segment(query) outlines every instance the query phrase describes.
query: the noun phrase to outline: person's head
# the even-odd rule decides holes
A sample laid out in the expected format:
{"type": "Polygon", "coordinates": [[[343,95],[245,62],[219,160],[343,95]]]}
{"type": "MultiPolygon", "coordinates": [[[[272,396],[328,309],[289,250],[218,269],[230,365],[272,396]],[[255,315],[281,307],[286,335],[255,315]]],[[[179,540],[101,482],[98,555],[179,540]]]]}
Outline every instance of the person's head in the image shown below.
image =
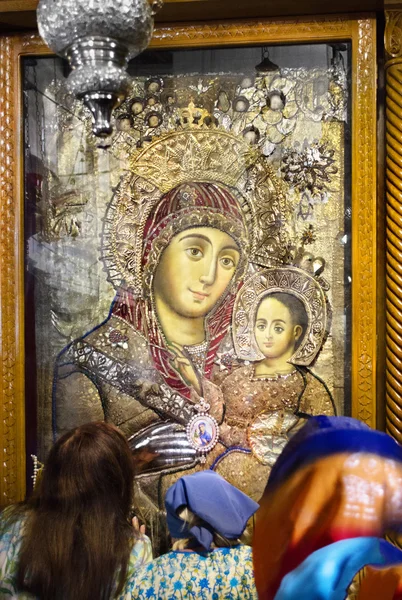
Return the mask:
{"type": "Polygon", "coordinates": [[[117,118],[116,123],[116,127],[118,131],[129,131],[131,127],[131,122],[130,115],[126,114],[122,114],[117,118]]]}
{"type": "Polygon", "coordinates": [[[281,110],[283,109],[285,105],[286,99],[282,91],[274,90],[268,95],[267,102],[268,107],[275,111],[281,110]]]}
{"type": "Polygon", "coordinates": [[[249,107],[249,103],[248,99],[243,96],[240,96],[234,99],[234,110],[237,112],[245,112],[247,111],[249,107]]]}
{"type": "Polygon", "coordinates": [[[182,477],[167,490],[165,501],[168,528],[176,549],[190,547],[202,547],[208,551],[215,547],[221,547],[237,545],[239,540],[246,528],[248,521],[258,508],[258,504],[215,472],[209,470],[182,477]]]}
{"type": "Polygon", "coordinates": [[[252,77],[246,76],[241,80],[240,87],[246,89],[252,87],[253,83],[254,85],[254,80],[252,77]]]}
{"type": "Polygon", "coordinates": [[[206,429],[206,427],[204,423],[200,423],[199,426],[199,431],[201,434],[205,433],[206,429]]]}
{"type": "Polygon", "coordinates": [[[116,585],[120,590],[123,585],[133,538],[129,518],[133,500],[134,462],[127,442],[118,428],[103,422],[97,422],[80,426],[63,435],[54,445],[49,453],[37,491],[28,503],[28,521],[21,551],[18,572],[18,583],[20,587],[45,600],[62,596],[65,600],[99,598],[109,598],[116,585]]]}
{"type": "MultiPolygon", "coordinates": [[[[353,418],[320,415],[310,417],[302,428],[292,436],[271,470],[265,491],[261,499],[253,543],[253,562],[258,598],[284,598],[277,593],[281,580],[289,571],[298,567],[299,573],[309,574],[317,582],[315,564],[300,565],[308,556],[324,547],[330,549],[331,542],[347,539],[372,540],[375,536],[394,535],[401,522],[399,500],[402,474],[402,448],[390,435],[372,429],[363,422],[353,418]],[[295,553],[294,539],[298,539],[295,553]],[[308,527],[305,521],[308,514],[308,527]]],[[[333,556],[323,563],[318,560],[323,577],[316,598],[326,599],[325,590],[329,575],[334,583],[329,598],[347,598],[346,584],[341,594],[335,593],[336,583],[349,566],[345,556],[338,563],[333,556]]],[[[368,598],[388,598],[381,594],[374,594],[368,598]]],[[[312,598],[307,588],[304,598],[312,598]]],[[[389,598],[397,598],[392,593],[389,598]]]]}
{"type": "Polygon", "coordinates": [[[257,307],[255,319],[254,332],[256,343],[258,348],[265,358],[280,358],[282,355],[288,357],[293,354],[302,340],[306,331],[308,322],[306,310],[301,300],[292,294],[283,292],[277,292],[264,296],[257,307]]]}
{"type": "Polygon", "coordinates": [[[153,112],[149,114],[147,118],[147,122],[149,127],[154,128],[158,127],[161,123],[162,122],[162,118],[160,114],[155,112],[153,112]]]}
{"type": "Polygon", "coordinates": [[[154,94],[158,93],[161,89],[162,84],[160,80],[158,79],[152,79],[148,80],[145,86],[148,93],[154,94]]]}
{"type": "Polygon", "coordinates": [[[168,111],[170,111],[176,103],[176,96],[174,92],[170,91],[165,91],[165,92],[161,94],[161,102],[168,111]]]}
{"type": "Polygon", "coordinates": [[[243,137],[249,144],[254,145],[258,144],[258,143],[260,139],[260,134],[259,130],[255,127],[253,126],[248,126],[243,132],[243,137]]]}
{"type": "Polygon", "coordinates": [[[144,235],[145,243],[144,257],[150,252],[144,271],[149,277],[150,286],[155,300],[166,305],[177,314],[184,317],[204,317],[214,309],[222,299],[232,282],[236,284],[244,269],[247,253],[247,235],[237,203],[229,189],[217,184],[207,183],[185,183],[166,194],[152,217],[153,221],[144,235]],[[153,265],[154,271],[150,270],[153,265]]]}
{"type": "Polygon", "coordinates": [[[146,99],[146,105],[149,107],[155,106],[156,105],[158,101],[157,97],[153,95],[149,95],[146,99]]]}
{"type": "Polygon", "coordinates": [[[40,508],[60,508],[64,513],[91,505],[95,509],[101,503],[109,504],[111,510],[118,505],[118,510],[128,516],[133,498],[134,464],[130,449],[124,436],[115,426],[104,422],[93,422],[78,427],[61,436],[51,449],[47,460],[38,493],[40,500],[40,508]]]}
{"type": "Polygon", "coordinates": [[[144,109],[144,102],[142,98],[134,98],[131,104],[131,111],[134,116],[136,116],[140,114],[144,109]]]}

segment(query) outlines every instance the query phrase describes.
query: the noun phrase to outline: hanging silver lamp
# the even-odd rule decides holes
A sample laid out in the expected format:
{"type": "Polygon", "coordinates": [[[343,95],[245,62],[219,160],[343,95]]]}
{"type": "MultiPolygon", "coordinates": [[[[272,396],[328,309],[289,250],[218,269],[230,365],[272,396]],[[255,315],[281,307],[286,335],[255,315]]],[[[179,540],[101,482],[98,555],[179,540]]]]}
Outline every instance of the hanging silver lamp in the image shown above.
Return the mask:
{"type": "Polygon", "coordinates": [[[129,83],[129,76],[126,70],[128,61],[142,52],[149,44],[153,30],[153,14],[164,4],[162,0],[150,3],[146,0],[40,0],[37,9],[37,17],[39,33],[51,50],[69,61],[71,69],[67,82],[69,90],[77,97],[82,99],[91,112],[93,124],[93,133],[97,136],[105,137],[112,132],[111,121],[112,110],[121,103],[125,96],[129,83]]]}
{"type": "Polygon", "coordinates": [[[264,47],[262,50],[262,61],[254,67],[259,75],[262,75],[274,72],[280,70],[279,66],[272,62],[269,57],[269,53],[268,48],[264,47]]]}

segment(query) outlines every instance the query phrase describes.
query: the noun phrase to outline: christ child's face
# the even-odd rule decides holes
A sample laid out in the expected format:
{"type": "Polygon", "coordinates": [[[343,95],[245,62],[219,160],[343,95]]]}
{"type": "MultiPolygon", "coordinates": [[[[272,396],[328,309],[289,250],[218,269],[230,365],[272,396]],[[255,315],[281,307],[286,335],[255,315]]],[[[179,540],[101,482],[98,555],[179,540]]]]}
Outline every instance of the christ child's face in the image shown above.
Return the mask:
{"type": "Polygon", "coordinates": [[[265,357],[275,359],[293,354],[297,340],[299,339],[302,333],[302,327],[294,323],[292,315],[287,306],[275,298],[268,296],[260,304],[257,311],[254,333],[258,348],[265,357]]]}

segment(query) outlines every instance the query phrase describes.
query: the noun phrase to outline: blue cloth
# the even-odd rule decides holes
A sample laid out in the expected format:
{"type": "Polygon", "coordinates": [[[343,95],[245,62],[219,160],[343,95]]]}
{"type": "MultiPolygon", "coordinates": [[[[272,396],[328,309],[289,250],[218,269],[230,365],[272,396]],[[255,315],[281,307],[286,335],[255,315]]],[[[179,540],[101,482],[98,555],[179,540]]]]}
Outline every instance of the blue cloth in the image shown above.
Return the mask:
{"type": "Polygon", "coordinates": [[[214,532],[217,532],[229,539],[236,539],[241,536],[249,519],[258,509],[259,505],[242,492],[230,484],[223,478],[215,472],[209,470],[182,477],[169,488],[166,494],[165,503],[167,514],[167,522],[170,533],[173,538],[182,539],[193,536],[203,548],[210,551],[214,532]],[[202,524],[188,528],[184,520],[177,516],[177,512],[185,506],[202,520],[202,524]]]}
{"type": "Polygon", "coordinates": [[[370,429],[367,425],[355,419],[348,417],[338,417],[316,416],[310,418],[301,430],[292,437],[272,469],[268,481],[267,488],[282,482],[299,468],[319,458],[342,452],[367,452],[402,462],[402,449],[393,438],[384,433],[370,429]]]}
{"type": "Polygon", "coordinates": [[[389,566],[402,563],[402,552],[394,546],[382,539],[371,537],[360,537],[338,541],[314,552],[298,567],[285,576],[276,595],[275,600],[322,600],[344,600],[347,595],[347,591],[356,574],[366,565],[381,566],[389,566]]]}
{"type": "Polygon", "coordinates": [[[206,553],[172,551],[152,561],[149,565],[137,570],[129,581],[126,588],[127,592],[126,600],[258,600],[253,573],[252,552],[250,547],[242,545],[229,548],[219,548],[206,553]]]}

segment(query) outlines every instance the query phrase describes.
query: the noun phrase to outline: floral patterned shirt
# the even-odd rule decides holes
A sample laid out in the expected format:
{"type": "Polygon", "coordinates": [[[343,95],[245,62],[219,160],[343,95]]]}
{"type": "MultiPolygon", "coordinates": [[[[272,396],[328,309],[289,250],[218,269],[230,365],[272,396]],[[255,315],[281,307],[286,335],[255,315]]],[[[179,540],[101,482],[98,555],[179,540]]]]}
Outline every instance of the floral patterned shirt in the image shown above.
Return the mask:
{"type": "Polygon", "coordinates": [[[125,600],[147,599],[151,600],[202,599],[206,600],[237,599],[242,600],[257,599],[257,594],[254,579],[251,548],[243,545],[230,548],[221,548],[201,554],[195,552],[173,551],[156,559],[136,572],[132,578],[127,582],[125,600]]]}
{"type": "MultiPolygon", "coordinates": [[[[0,600],[35,600],[33,595],[25,593],[21,593],[16,590],[16,577],[19,555],[23,533],[24,519],[18,520],[10,524],[5,518],[9,513],[9,509],[6,509],[0,517],[0,600]]],[[[143,535],[137,540],[132,549],[128,569],[128,578],[131,579],[136,569],[143,566],[152,561],[152,546],[150,540],[147,536],[143,535]]],[[[126,590],[124,589],[118,600],[123,600],[126,596],[126,590]]]]}

